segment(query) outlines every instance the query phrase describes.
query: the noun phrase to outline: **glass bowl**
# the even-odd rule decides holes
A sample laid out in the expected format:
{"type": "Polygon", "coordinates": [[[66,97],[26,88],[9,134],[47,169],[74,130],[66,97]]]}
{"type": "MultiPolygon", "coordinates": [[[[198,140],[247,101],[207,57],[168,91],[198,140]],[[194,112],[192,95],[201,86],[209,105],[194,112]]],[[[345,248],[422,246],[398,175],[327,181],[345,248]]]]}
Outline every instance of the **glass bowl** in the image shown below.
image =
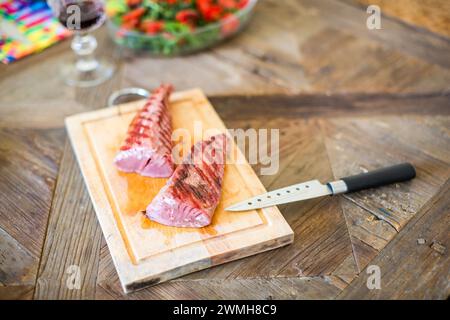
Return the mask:
{"type": "Polygon", "coordinates": [[[107,23],[108,31],[114,42],[119,45],[136,51],[145,52],[152,55],[163,56],[174,56],[192,53],[212,46],[236,34],[244,28],[249,20],[256,4],[258,0],[250,0],[246,6],[235,13],[218,21],[188,32],[184,31],[176,34],[162,33],[151,35],[134,30],[128,30],[120,27],[113,19],[109,19],[107,23]]]}

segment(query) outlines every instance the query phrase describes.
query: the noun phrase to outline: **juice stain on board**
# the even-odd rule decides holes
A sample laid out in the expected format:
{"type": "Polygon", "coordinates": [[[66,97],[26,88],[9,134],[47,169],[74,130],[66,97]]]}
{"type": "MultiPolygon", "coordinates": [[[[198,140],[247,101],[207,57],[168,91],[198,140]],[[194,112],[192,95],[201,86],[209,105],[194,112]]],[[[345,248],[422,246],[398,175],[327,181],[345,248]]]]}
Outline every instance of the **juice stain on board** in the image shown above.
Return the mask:
{"type": "Polygon", "coordinates": [[[156,195],[155,190],[160,190],[166,183],[168,179],[166,178],[154,178],[150,179],[139,175],[135,173],[130,173],[118,172],[122,179],[126,179],[127,187],[127,200],[124,206],[123,210],[127,215],[134,216],[137,214],[141,214],[140,223],[141,228],[146,230],[153,229],[158,229],[164,236],[166,245],[170,245],[174,233],[185,233],[198,232],[203,240],[216,236],[218,233],[214,226],[218,218],[216,214],[213,217],[211,225],[201,228],[180,228],[165,226],[151,220],[145,216],[145,211],[148,206],[156,195]]]}
{"type": "Polygon", "coordinates": [[[126,179],[127,187],[127,200],[125,205],[123,209],[126,214],[134,216],[138,212],[144,211],[156,195],[155,190],[159,190],[166,184],[167,180],[166,178],[155,178],[149,179],[148,177],[144,177],[134,173],[126,173],[120,172],[119,174],[122,178],[126,179]]]}

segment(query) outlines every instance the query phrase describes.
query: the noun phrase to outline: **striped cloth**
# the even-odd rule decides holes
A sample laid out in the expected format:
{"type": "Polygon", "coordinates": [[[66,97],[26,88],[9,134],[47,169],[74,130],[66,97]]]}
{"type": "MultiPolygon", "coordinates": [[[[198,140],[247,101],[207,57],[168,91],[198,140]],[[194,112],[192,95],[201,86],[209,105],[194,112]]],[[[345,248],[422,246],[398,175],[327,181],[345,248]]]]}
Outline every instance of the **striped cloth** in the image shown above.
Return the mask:
{"type": "Polygon", "coordinates": [[[25,56],[44,49],[70,35],[70,32],[61,26],[53,16],[51,10],[45,1],[41,0],[0,0],[0,61],[7,64],[25,56]]]}

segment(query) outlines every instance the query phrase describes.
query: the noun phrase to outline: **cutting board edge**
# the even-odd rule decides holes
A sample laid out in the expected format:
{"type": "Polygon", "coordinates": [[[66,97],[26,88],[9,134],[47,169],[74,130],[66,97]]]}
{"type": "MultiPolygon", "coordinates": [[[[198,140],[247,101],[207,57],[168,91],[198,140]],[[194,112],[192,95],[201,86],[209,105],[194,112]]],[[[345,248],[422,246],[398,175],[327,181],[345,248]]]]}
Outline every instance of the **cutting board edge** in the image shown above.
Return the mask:
{"type": "Polygon", "coordinates": [[[153,274],[143,279],[138,277],[122,283],[123,291],[128,294],[149,287],[184,276],[184,275],[203,270],[205,269],[241,259],[278,248],[286,246],[292,243],[294,239],[294,232],[290,234],[280,235],[280,238],[271,238],[266,241],[271,245],[265,245],[265,242],[260,242],[245,248],[235,248],[234,252],[228,252],[211,257],[194,261],[181,267],[178,274],[176,269],[172,269],[170,273],[166,272],[162,272],[158,274],[153,274]]]}
{"type": "MultiPolygon", "coordinates": [[[[248,242],[246,246],[236,246],[232,250],[209,256],[207,250],[199,255],[197,259],[179,267],[169,267],[159,273],[155,272],[146,272],[146,268],[152,267],[148,260],[137,265],[132,263],[129,253],[116,220],[103,183],[98,172],[97,164],[90,151],[90,147],[82,123],[107,116],[111,116],[138,109],[135,103],[127,104],[127,109],[122,111],[120,106],[92,111],[70,116],[65,119],[68,135],[85,182],[98,219],[108,246],[124,292],[129,293],[144,287],[179,277],[186,274],[231,261],[283,246],[292,243],[294,234],[289,225],[276,207],[270,208],[270,215],[280,224],[273,230],[273,220],[264,226],[266,231],[258,229],[254,245],[248,242]],[[154,277],[159,274],[165,274],[157,282],[154,277]],[[89,174],[92,168],[96,168],[94,174],[89,174]],[[267,236],[266,240],[261,242],[261,236],[267,236]],[[274,244],[263,246],[270,242],[274,244]]],[[[204,99],[210,104],[203,92],[198,89],[185,91],[192,94],[200,101],[204,99]]],[[[178,92],[175,97],[180,100],[184,92],[178,92]]],[[[256,232],[254,230],[244,232],[256,232]]],[[[161,258],[162,262],[167,258],[161,258]]],[[[243,236],[238,234],[234,236],[243,236]]]]}

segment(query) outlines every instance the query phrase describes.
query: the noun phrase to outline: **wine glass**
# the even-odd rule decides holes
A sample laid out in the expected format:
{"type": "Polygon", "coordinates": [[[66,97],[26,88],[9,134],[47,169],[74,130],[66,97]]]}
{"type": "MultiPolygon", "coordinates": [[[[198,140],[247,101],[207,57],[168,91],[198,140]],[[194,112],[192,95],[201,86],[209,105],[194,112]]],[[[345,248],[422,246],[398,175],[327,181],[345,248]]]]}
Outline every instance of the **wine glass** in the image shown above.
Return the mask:
{"type": "Polygon", "coordinates": [[[111,77],[115,69],[113,64],[103,59],[97,60],[93,54],[97,46],[97,42],[94,36],[90,35],[89,32],[101,26],[105,22],[106,18],[103,0],[47,0],[48,4],[59,21],[64,27],[74,32],[74,37],[71,46],[76,55],[76,61],[62,66],[62,74],[66,83],[73,86],[88,87],[98,85],[111,77]]]}

